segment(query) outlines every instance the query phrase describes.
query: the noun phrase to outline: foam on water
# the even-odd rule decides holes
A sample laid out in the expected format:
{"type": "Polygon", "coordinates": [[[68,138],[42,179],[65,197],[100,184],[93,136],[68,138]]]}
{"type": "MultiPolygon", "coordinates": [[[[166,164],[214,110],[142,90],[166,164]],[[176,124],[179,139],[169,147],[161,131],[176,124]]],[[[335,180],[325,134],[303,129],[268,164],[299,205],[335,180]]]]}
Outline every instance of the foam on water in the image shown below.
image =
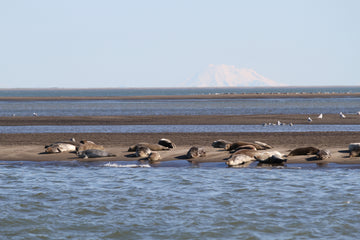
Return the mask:
{"type": "Polygon", "coordinates": [[[152,167],[148,164],[124,164],[112,163],[111,162],[104,164],[105,167],[122,168],[149,168],[152,167]]]}

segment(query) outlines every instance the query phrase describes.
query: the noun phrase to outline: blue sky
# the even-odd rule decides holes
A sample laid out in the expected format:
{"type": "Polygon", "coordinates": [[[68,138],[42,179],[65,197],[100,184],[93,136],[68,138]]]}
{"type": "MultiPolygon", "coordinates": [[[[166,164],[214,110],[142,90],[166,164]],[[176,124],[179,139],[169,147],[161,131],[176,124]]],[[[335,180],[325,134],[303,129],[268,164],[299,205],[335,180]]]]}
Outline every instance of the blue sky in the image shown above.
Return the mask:
{"type": "Polygon", "coordinates": [[[0,88],[66,87],[70,88],[91,87],[175,87],[200,72],[210,64],[220,64],[233,65],[240,68],[250,68],[269,79],[291,86],[318,85],[360,85],[359,71],[360,61],[360,13],[360,1],[354,0],[304,0],[300,1],[258,0],[251,1],[233,0],[205,0],[159,1],[73,0],[51,1],[46,0],[18,1],[0,0],[0,88]]]}

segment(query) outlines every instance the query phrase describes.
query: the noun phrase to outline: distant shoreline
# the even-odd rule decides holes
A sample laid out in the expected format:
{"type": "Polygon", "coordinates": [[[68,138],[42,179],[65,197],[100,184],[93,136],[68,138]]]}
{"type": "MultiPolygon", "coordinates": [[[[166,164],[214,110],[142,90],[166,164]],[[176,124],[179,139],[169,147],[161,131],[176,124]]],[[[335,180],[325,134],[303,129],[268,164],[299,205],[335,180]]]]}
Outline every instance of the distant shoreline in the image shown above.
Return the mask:
{"type": "Polygon", "coordinates": [[[307,93],[303,92],[295,93],[287,93],[276,92],[274,93],[223,93],[207,94],[185,95],[155,95],[133,96],[67,96],[45,97],[13,97],[15,96],[7,97],[0,97],[0,101],[60,101],[65,100],[63,101],[74,100],[72,101],[81,100],[141,100],[162,99],[166,100],[187,99],[254,99],[259,98],[263,99],[270,98],[323,98],[346,97],[353,97],[355,98],[360,97],[360,92],[356,93],[307,93]]]}

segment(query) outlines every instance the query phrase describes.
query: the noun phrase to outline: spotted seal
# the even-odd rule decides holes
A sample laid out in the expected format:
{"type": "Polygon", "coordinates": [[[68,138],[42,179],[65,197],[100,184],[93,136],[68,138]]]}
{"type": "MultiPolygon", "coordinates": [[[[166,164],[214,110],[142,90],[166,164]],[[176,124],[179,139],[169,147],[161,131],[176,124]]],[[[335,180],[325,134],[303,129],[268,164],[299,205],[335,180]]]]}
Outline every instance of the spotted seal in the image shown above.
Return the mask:
{"type": "Polygon", "coordinates": [[[136,154],[134,154],[138,157],[148,157],[151,153],[151,152],[150,148],[149,148],[145,146],[141,146],[136,149],[136,154]]]}
{"type": "Polygon", "coordinates": [[[82,152],[87,150],[90,149],[104,150],[104,146],[102,145],[95,144],[93,141],[83,140],[81,140],[79,145],[76,150],[78,152],[82,152]]]}
{"type": "Polygon", "coordinates": [[[161,158],[160,153],[159,153],[155,151],[153,151],[148,157],[147,159],[150,163],[155,162],[161,160],[161,158]]]}
{"type": "Polygon", "coordinates": [[[239,154],[235,155],[230,159],[226,161],[226,164],[231,167],[232,166],[240,165],[245,164],[249,162],[251,162],[255,160],[254,158],[244,154],[239,154]]]}
{"type": "Polygon", "coordinates": [[[276,164],[286,162],[287,160],[283,158],[284,155],[277,151],[268,151],[266,152],[260,152],[255,155],[255,159],[261,163],[276,164]]]}
{"type": "Polygon", "coordinates": [[[297,148],[291,151],[288,155],[289,156],[306,155],[313,155],[319,152],[320,149],[313,147],[304,147],[300,148],[297,148]]]}
{"type": "Polygon", "coordinates": [[[147,147],[151,150],[154,151],[171,150],[167,147],[163,146],[159,144],[154,144],[142,142],[143,143],[140,143],[130,146],[128,149],[129,152],[135,152],[137,148],[141,147],[142,146],[147,147]]]}
{"type": "Polygon", "coordinates": [[[232,144],[232,142],[226,140],[220,139],[218,140],[213,141],[212,146],[212,147],[217,148],[226,148],[224,147],[228,144],[232,144]]]}
{"type": "Polygon", "coordinates": [[[75,139],[71,139],[71,141],[57,142],[45,146],[45,153],[56,153],[67,152],[71,152],[76,151],[76,149],[78,145],[75,141],[75,139]]]}
{"type": "Polygon", "coordinates": [[[267,148],[271,146],[268,146],[264,145],[264,143],[259,144],[254,142],[255,143],[247,142],[243,142],[239,141],[231,144],[226,144],[225,149],[225,150],[232,151],[236,150],[244,146],[246,146],[248,147],[252,145],[256,150],[262,150],[269,149],[267,148]]]}
{"type": "Polygon", "coordinates": [[[206,153],[204,149],[203,148],[199,148],[199,147],[194,146],[192,147],[188,150],[188,151],[186,155],[188,159],[200,157],[202,157],[206,156],[206,153]]]}
{"type": "Polygon", "coordinates": [[[331,155],[330,150],[326,149],[322,150],[321,150],[316,153],[316,158],[319,160],[323,160],[331,158],[331,155]]]}
{"type": "Polygon", "coordinates": [[[87,149],[87,150],[79,152],[78,153],[78,157],[81,158],[87,159],[88,158],[92,158],[109,157],[114,157],[117,155],[110,153],[109,153],[103,150],[95,149],[87,149]]]}
{"type": "Polygon", "coordinates": [[[356,157],[360,156],[360,143],[350,143],[348,149],[349,147],[349,157],[356,157]]]}
{"type": "Polygon", "coordinates": [[[171,140],[164,138],[163,138],[159,140],[158,143],[159,145],[164,146],[168,148],[172,149],[176,148],[176,146],[171,140]]]}

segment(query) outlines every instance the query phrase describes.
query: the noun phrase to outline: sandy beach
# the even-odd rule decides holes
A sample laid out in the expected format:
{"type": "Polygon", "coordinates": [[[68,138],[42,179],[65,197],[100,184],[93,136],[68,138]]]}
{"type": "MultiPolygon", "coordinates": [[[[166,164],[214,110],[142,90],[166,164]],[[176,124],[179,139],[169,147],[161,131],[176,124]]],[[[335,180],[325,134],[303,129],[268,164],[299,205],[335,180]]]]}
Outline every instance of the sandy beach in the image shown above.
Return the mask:
{"type": "MultiPolygon", "coordinates": [[[[141,160],[141,158],[133,157],[131,152],[127,151],[129,146],[141,142],[157,143],[160,138],[167,138],[173,141],[177,147],[173,150],[160,152],[163,161],[186,160],[185,155],[191,146],[197,146],[205,149],[208,156],[194,159],[194,162],[223,162],[231,155],[223,149],[213,148],[211,145],[214,140],[223,139],[233,142],[238,141],[244,141],[248,142],[261,141],[273,145],[273,150],[277,150],[286,155],[294,148],[312,146],[322,149],[329,149],[332,154],[332,159],[315,161],[313,155],[289,157],[287,163],[325,163],[330,162],[352,164],[360,164],[360,157],[349,158],[347,150],[349,143],[360,142],[360,132],[288,132],[286,133],[47,133],[25,134],[0,134],[0,160],[5,161],[64,161],[81,160],[73,153],[44,154],[44,146],[59,141],[66,141],[73,137],[77,140],[90,140],[105,147],[107,151],[116,154],[117,157],[89,159],[85,161],[134,161],[141,160]]],[[[182,124],[261,124],[265,122],[275,122],[279,120],[285,122],[292,122],[296,124],[305,124],[308,115],[263,115],[215,116],[123,116],[69,117],[0,117],[0,124],[5,126],[22,125],[111,125],[144,124],[171,125],[182,124]]],[[[315,120],[310,124],[360,124],[360,116],[353,114],[342,120],[338,115],[327,115],[321,120],[315,120]]]]}
{"type": "MultiPolygon", "coordinates": [[[[333,132],[297,132],[275,133],[137,133],[47,133],[25,134],[0,134],[0,160],[5,161],[58,161],[81,160],[73,153],[44,154],[44,146],[59,141],[67,141],[72,138],[79,140],[90,140],[105,147],[107,151],[116,154],[117,157],[90,159],[94,161],[136,161],[142,159],[134,157],[127,150],[129,146],[141,142],[157,143],[160,138],[167,138],[173,141],[177,146],[175,150],[159,152],[163,161],[169,161],[184,160],[184,156],[192,145],[204,148],[207,153],[206,157],[194,159],[195,162],[223,162],[230,156],[229,152],[211,147],[212,142],[219,139],[227,140],[232,142],[241,141],[251,142],[260,141],[270,144],[275,149],[286,155],[294,148],[312,146],[322,149],[329,149],[332,154],[331,160],[314,161],[313,156],[304,156],[288,157],[288,163],[330,162],[356,164],[360,163],[360,157],[354,158],[348,158],[348,144],[354,142],[360,142],[360,132],[333,132]]],[[[326,114],[322,119],[318,119],[316,115],[295,114],[287,115],[193,115],[171,116],[164,115],[156,116],[84,116],[68,117],[64,116],[56,117],[43,116],[35,117],[0,117],[0,126],[67,125],[206,125],[254,125],[266,123],[275,123],[279,121],[286,123],[301,124],[344,125],[360,125],[360,116],[355,113],[347,114],[345,119],[340,118],[338,114],[326,114]],[[313,119],[312,123],[307,122],[308,117],[313,119]]],[[[246,98],[304,98],[359,97],[360,93],[343,93],[339,94],[329,93],[274,93],[258,94],[225,94],[174,96],[144,96],[114,97],[2,97],[0,100],[13,101],[83,100],[148,99],[207,99],[246,98]]]]}

